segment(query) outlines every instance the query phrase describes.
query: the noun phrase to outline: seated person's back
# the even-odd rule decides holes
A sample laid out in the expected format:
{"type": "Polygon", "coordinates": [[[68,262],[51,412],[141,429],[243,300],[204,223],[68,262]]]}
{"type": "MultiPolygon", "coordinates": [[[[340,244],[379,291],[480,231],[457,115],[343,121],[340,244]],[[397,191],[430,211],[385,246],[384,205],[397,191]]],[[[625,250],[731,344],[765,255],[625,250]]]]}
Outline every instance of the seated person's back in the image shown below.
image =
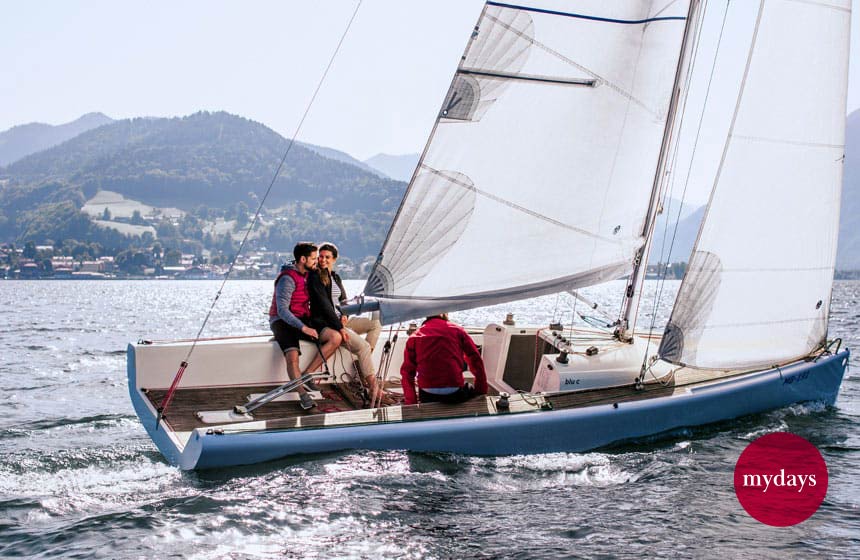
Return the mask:
{"type": "Polygon", "coordinates": [[[422,403],[431,400],[445,402],[461,402],[477,394],[487,394],[487,383],[483,362],[474,342],[465,330],[457,324],[449,322],[446,315],[428,317],[421,327],[407,340],[401,372],[401,380],[407,405],[418,401],[414,386],[416,376],[422,403]],[[465,360],[475,377],[476,385],[474,389],[465,384],[463,373],[465,360]]]}

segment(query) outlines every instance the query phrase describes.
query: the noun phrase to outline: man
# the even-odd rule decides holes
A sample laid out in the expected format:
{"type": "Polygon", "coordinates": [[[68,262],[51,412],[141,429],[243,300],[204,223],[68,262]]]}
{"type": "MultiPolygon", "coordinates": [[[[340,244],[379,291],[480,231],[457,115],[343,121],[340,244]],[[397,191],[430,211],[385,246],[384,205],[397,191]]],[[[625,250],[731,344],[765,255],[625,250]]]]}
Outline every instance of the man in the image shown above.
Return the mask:
{"type": "MultiPolygon", "coordinates": [[[[310,326],[311,321],[310,298],[307,286],[307,274],[317,266],[317,248],[313,243],[301,242],[294,247],[293,254],[296,262],[283,267],[275,281],[275,287],[269,312],[270,326],[285,357],[287,371],[290,379],[296,380],[305,372],[314,371],[322,365],[324,359],[328,359],[341,343],[341,336],[337,330],[323,328],[318,331],[310,326]],[[303,373],[299,371],[300,340],[307,340],[321,345],[322,356],[318,353],[303,373]]],[[[316,405],[304,386],[297,388],[302,409],[309,410],[316,405]]]]}
{"type": "Polygon", "coordinates": [[[487,393],[487,380],[482,358],[471,338],[462,327],[448,321],[447,313],[427,318],[420,328],[407,339],[401,371],[401,381],[406,404],[433,402],[440,402],[453,404],[463,402],[475,396],[487,393]],[[465,383],[463,372],[464,358],[475,377],[476,387],[465,383]],[[416,396],[415,383],[416,373],[419,390],[416,396]]]}
{"type": "Polygon", "coordinates": [[[371,344],[351,328],[352,320],[347,320],[340,310],[340,305],[345,298],[343,285],[334,267],[337,256],[337,247],[330,243],[325,243],[319,246],[319,258],[317,270],[310,273],[307,282],[311,300],[311,306],[314,323],[326,326],[331,329],[339,330],[343,346],[358,358],[360,377],[368,393],[371,403],[378,402],[383,406],[395,403],[395,399],[383,390],[377,380],[373,362],[371,344]]]}

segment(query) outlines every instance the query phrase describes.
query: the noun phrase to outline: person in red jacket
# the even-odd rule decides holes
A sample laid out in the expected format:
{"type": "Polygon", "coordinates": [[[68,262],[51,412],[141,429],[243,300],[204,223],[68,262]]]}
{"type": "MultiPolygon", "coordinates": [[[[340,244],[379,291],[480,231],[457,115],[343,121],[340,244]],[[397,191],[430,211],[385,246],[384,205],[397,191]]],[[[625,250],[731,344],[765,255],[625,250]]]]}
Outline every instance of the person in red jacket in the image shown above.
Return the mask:
{"type": "Polygon", "coordinates": [[[401,368],[401,381],[406,404],[411,404],[431,402],[458,403],[463,402],[475,396],[487,393],[487,380],[482,358],[474,342],[462,327],[448,320],[447,313],[426,318],[422,325],[406,342],[403,364],[401,368]],[[475,388],[465,382],[463,374],[464,358],[475,378],[475,388]],[[416,373],[418,389],[417,396],[415,389],[416,373]]]}

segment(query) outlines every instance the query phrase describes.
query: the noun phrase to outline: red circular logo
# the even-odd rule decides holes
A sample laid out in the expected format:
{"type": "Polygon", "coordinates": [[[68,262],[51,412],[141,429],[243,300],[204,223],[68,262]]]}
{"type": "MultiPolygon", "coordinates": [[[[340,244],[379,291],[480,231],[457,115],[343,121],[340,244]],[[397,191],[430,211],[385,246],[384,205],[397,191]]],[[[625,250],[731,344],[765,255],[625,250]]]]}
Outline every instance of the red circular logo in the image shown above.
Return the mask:
{"type": "Polygon", "coordinates": [[[734,472],[734,487],[739,502],[751,517],[767,525],[781,527],[794,525],[805,520],[817,511],[826,494],[828,485],[828,474],[825,462],[817,448],[804,438],[790,433],[778,432],[760,437],[749,444],[739,457],[734,472]]]}

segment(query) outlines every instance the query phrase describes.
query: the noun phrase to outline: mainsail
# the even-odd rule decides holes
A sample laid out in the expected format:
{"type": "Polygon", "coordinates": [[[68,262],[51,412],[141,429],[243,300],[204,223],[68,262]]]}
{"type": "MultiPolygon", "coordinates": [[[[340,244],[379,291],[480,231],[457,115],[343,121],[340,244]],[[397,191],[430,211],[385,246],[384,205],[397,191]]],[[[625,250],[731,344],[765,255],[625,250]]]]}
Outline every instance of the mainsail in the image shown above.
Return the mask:
{"type": "Polygon", "coordinates": [[[365,289],[365,295],[378,299],[385,324],[438,312],[472,308],[595,284],[629,274],[635,255],[645,242],[642,232],[664,134],[689,6],[687,0],[619,0],[611,2],[580,2],[581,12],[571,13],[570,2],[541,2],[525,6],[488,2],[467,45],[424,152],[365,289]]]}
{"type": "Polygon", "coordinates": [[[743,83],[704,221],[659,352],[664,360],[705,368],[730,368],[770,366],[806,356],[825,341],[837,242],[844,148],[850,0],[768,0],[761,3],[743,83]]]}

